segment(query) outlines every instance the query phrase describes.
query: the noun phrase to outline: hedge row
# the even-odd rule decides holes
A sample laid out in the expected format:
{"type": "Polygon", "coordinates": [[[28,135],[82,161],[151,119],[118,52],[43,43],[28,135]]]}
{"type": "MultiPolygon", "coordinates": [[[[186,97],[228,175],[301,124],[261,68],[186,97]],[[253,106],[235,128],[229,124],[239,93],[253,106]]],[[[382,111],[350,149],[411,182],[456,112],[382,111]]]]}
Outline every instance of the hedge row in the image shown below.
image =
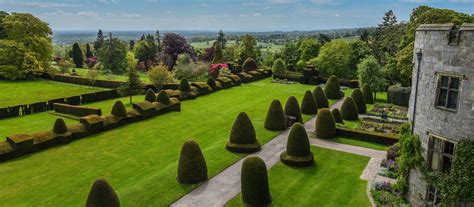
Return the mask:
{"type": "Polygon", "coordinates": [[[408,107],[409,103],[410,96],[411,92],[411,87],[404,87],[397,85],[393,85],[395,86],[390,86],[388,89],[387,97],[387,101],[396,105],[407,107],[408,107]]]}
{"type": "Polygon", "coordinates": [[[347,128],[337,126],[336,129],[336,136],[342,136],[347,138],[365,141],[376,143],[391,145],[397,143],[399,139],[399,136],[394,134],[388,134],[376,132],[347,128]]]}
{"type": "MultiPolygon", "coordinates": [[[[273,74],[274,79],[286,79],[286,80],[298,82],[302,84],[316,85],[325,84],[329,78],[325,77],[321,77],[318,72],[303,71],[305,72],[303,73],[289,71],[284,73],[273,74]]],[[[351,88],[358,88],[359,84],[358,80],[353,80],[339,79],[339,82],[341,86],[343,86],[351,88]]]]}
{"type": "Polygon", "coordinates": [[[59,113],[68,114],[80,117],[91,115],[96,115],[101,116],[102,114],[102,112],[100,108],[93,108],[80,106],[76,106],[67,104],[55,103],[53,107],[55,112],[59,113]]]}

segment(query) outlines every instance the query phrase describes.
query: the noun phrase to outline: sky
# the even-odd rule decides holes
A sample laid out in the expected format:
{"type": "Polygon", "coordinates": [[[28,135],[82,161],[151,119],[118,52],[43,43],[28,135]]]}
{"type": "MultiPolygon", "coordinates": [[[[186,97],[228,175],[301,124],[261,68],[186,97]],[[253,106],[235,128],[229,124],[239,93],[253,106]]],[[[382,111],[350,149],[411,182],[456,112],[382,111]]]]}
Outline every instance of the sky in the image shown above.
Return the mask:
{"type": "Polygon", "coordinates": [[[399,21],[408,20],[412,9],[421,5],[450,9],[469,14],[474,14],[474,0],[244,0],[240,1],[234,0],[64,0],[0,0],[0,9],[9,12],[28,12],[49,23],[53,30],[95,30],[99,29],[110,30],[203,30],[217,31],[221,29],[225,31],[287,31],[298,30],[302,31],[347,28],[369,27],[381,22],[383,14],[390,9],[394,11],[399,21]]]}

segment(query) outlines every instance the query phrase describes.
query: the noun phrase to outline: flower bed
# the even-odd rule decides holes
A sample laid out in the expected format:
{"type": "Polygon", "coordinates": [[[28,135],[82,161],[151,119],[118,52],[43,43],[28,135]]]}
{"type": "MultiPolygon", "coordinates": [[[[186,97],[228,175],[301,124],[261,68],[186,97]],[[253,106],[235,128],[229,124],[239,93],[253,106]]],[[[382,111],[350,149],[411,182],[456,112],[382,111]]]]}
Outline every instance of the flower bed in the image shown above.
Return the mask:
{"type": "Polygon", "coordinates": [[[384,112],[388,116],[386,117],[390,118],[406,120],[409,118],[407,118],[408,108],[402,106],[398,106],[391,104],[375,104],[373,108],[369,111],[366,113],[369,115],[382,116],[384,112]]]}

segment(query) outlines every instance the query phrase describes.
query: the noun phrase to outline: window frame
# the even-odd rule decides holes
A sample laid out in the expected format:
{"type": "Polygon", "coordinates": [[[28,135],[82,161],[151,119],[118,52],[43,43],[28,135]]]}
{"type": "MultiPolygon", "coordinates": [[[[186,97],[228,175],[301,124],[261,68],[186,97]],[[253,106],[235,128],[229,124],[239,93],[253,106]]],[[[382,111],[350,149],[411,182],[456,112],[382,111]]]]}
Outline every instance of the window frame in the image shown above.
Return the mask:
{"type": "Polygon", "coordinates": [[[435,104],[435,108],[452,112],[457,112],[459,108],[459,99],[461,92],[463,76],[459,75],[443,73],[439,73],[437,74],[438,78],[436,91],[435,104]],[[456,107],[454,108],[450,108],[448,107],[448,103],[451,91],[452,92],[457,92],[456,103],[456,107]],[[439,104],[440,93],[442,89],[447,90],[444,106],[440,105],[439,104]],[[455,78],[459,79],[459,84],[457,89],[452,89],[450,88],[451,82],[453,78],[455,78]],[[448,79],[448,83],[446,88],[441,85],[443,77],[447,77],[448,79]]]}
{"type": "Polygon", "coordinates": [[[455,149],[456,151],[457,142],[453,140],[448,139],[441,136],[430,133],[428,135],[428,152],[427,167],[432,170],[439,172],[443,172],[443,157],[448,157],[452,161],[454,157],[455,149]],[[441,143],[440,147],[437,152],[438,154],[438,169],[435,170],[431,168],[433,160],[433,155],[435,150],[433,145],[434,143],[434,139],[438,139],[441,143]],[[453,148],[452,153],[454,154],[448,154],[444,152],[444,150],[446,142],[453,144],[453,148]]]}

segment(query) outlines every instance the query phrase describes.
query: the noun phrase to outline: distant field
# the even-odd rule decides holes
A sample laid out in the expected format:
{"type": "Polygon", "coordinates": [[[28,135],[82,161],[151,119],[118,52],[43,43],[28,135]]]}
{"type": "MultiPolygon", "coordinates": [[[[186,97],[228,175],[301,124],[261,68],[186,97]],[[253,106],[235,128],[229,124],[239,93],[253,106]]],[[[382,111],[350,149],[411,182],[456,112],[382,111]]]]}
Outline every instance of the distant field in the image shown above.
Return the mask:
{"type": "MultiPolygon", "coordinates": [[[[258,46],[259,46],[261,50],[268,50],[272,52],[275,52],[283,48],[284,47],[283,45],[279,45],[272,43],[270,43],[258,42],[258,46]]],[[[212,47],[214,41],[206,41],[202,42],[195,42],[191,43],[192,46],[197,49],[207,48],[212,47]]],[[[227,45],[235,45],[236,43],[236,41],[229,41],[228,40],[227,45]]]]}

